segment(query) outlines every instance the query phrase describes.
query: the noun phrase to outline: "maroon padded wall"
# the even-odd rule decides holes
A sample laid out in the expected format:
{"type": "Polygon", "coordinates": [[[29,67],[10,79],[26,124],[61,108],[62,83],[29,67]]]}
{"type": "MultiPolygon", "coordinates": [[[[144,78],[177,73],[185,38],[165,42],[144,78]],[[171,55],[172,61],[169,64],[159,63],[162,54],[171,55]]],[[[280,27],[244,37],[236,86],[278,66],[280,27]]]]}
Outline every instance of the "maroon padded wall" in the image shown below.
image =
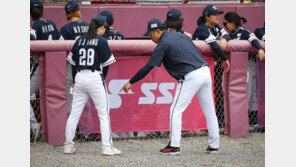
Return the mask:
{"type": "MultiPolygon", "coordinates": [[[[124,35],[128,38],[145,38],[141,35],[145,32],[148,21],[153,18],[158,18],[164,21],[166,20],[166,14],[170,9],[175,8],[179,9],[182,13],[184,18],[184,25],[183,29],[190,33],[193,33],[197,26],[196,22],[199,16],[201,16],[203,8],[208,4],[138,4],[130,4],[126,5],[110,4],[100,4],[98,5],[80,5],[82,9],[82,21],[90,22],[91,18],[99,13],[104,10],[109,10],[113,12],[115,19],[115,23],[114,27],[124,35]]],[[[225,12],[220,17],[220,25],[222,26],[224,14],[230,11],[234,11],[244,17],[248,19],[247,23],[242,26],[252,31],[253,31],[257,28],[263,27],[265,19],[265,3],[255,3],[245,4],[236,3],[232,4],[215,4],[218,9],[225,12]]],[[[44,4],[44,18],[48,19],[56,23],[58,29],[69,22],[66,18],[63,4],[44,4]]],[[[30,26],[33,22],[30,18],[30,26]]]]}

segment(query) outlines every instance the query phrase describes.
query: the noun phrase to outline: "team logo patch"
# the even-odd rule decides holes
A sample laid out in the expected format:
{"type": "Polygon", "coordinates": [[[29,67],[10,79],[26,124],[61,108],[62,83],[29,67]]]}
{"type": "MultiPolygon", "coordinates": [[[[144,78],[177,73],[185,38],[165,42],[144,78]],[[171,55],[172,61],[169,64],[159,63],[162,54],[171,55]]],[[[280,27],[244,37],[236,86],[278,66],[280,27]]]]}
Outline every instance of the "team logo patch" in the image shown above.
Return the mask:
{"type": "Polygon", "coordinates": [[[218,10],[215,6],[211,7],[215,10],[218,10]]]}
{"type": "Polygon", "coordinates": [[[66,11],[70,12],[74,10],[73,8],[66,9],[68,10],[66,11]]]}
{"type": "Polygon", "coordinates": [[[151,28],[156,28],[157,27],[157,23],[153,23],[155,24],[151,24],[151,28]]]}

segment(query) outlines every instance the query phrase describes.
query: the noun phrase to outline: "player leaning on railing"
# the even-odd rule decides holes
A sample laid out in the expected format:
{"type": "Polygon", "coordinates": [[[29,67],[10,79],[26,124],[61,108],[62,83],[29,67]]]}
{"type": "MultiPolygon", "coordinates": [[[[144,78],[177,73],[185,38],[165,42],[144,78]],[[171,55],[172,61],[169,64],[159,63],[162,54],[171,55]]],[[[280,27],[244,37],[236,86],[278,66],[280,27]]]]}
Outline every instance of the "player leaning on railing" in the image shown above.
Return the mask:
{"type": "MultiPolygon", "coordinates": [[[[174,99],[170,109],[170,129],[171,131],[169,144],[164,148],[160,150],[161,154],[175,155],[180,154],[181,131],[182,125],[182,114],[188,106],[194,96],[197,96],[203,112],[205,116],[209,133],[209,147],[206,149],[207,153],[218,153],[219,143],[219,129],[213,101],[212,90],[212,84],[209,66],[197,48],[189,37],[183,34],[172,31],[167,31],[163,22],[158,19],[153,19],[148,22],[147,31],[143,36],[150,36],[152,41],[157,44],[147,64],[135,74],[135,76],[127,83],[124,86],[121,90],[125,90],[126,94],[133,84],[145,77],[154,67],[160,67],[162,63],[171,76],[177,80],[178,82],[174,99]]],[[[229,70],[229,64],[225,64],[225,71],[229,70]]]]}
{"type": "MultiPolygon", "coordinates": [[[[255,34],[250,31],[247,29],[242,27],[242,22],[245,23],[247,22],[246,18],[239,16],[237,13],[233,12],[229,12],[225,14],[223,23],[226,28],[228,31],[231,39],[234,40],[247,40],[258,50],[257,53],[258,57],[260,61],[264,59],[265,59],[265,53],[258,39],[255,35],[255,34]]],[[[257,120],[256,116],[257,114],[257,96],[256,75],[256,55],[249,55],[248,62],[248,69],[247,90],[247,98],[249,117],[249,122],[252,126],[256,124],[257,120]]]]}

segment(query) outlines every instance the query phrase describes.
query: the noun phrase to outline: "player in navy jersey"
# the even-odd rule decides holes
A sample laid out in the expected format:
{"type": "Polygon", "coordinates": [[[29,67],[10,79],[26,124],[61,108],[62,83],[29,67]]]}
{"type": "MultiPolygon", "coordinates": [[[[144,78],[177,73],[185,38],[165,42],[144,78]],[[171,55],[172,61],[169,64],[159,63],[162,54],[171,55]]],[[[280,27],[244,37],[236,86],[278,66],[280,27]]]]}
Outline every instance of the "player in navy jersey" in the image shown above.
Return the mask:
{"type": "Polygon", "coordinates": [[[168,10],[167,16],[167,20],[166,18],[165,24],[169,31],[173,31],[184,34],[191,38],[192,38],[192,35],[191,34],[186,32],[187,31],[182,30],[183,22],[184,20],[181,12],[177,9],[174,8],[169,11],[168,10]]]}
{"type": "Polygon", "coordinates": [[[108,10],[105,10],[101,12],[100,15],[105,16],[107,20],[107,25],[105,34],[101,37],[105,38],[107,40],[124,40],[125,38],[125,36],[118,31],[114,29],[114,17],[112,12],[108,10]]]}
{"type": "Polygon", "coordinates": [[[194,33],[192,37],[193,40],[203,40],[210,45],[213,50],[219,57],[220,58],[215,58],[215,61],[218,62],[222,61],[222,68],[226,63],[229,67],[229,63],[228,59],[224,53],[222,49],[226,49],[227,41],[231,39],[230,38],[228,34],[222,27],[218,25],[220,17],[219,15],[224,13],[223,12],[223,11],[218,10],[214,5],[207,5],[203,10],[202,16],[200,16],[197,22],[198,26],[194,33]],[[219,40],[219,46],[216,41],[217,40],[219,40]]]}
{"type": "MultiPolygon", "coordinates": [[[[43,18],[43,5],[41,1],[39,0],[30,0],[30,15],[32,19],[34,22],[31,26],[31,32],[34,32],[35,40],[59,40],[61,36],[60,33],[56,27],[55,23],[49,20],[43,18]]],[[[32,58],[32,62],[30,84],[30,96],[31,96],[36,92],[39,90],[39,56],[37,55],[33,55],[32,58]]],[[[34,112],[32,111],[33,109],[31,105],[31,107],[31,112],[34,112]]],[[[40,127],[38,124],[38,129],[40,129],[40,127]]],[[[35,140],[36,142],[36,138],[35,136],[35,140]]],[[[38,134],[34,135],[37,136],[38,134]]]]}
{"type": "Polygon", "coordinates": [[[70,154],[75,153],[74,143],[73,141],[78,122],[88,98],[91,97],[97,110],[100,121],[100,128],[102,136],[102,155],[120,155],[121,151],[113,147],[111,132],[110,117],[109,113],[108,96],[106,85],[104,79],[107,74],[106,67],[115,62],[115,59],[105,39],[101,37],[105,32],[107,23],[106,18],[98,14],[97,16],[93,17],[87,34],[78,38],[74,44],[67,58],[67,59],[73,66],[74,87],[73,96],[72,109],[67,121],[65,134],[66,138],[64,145],[64,154],[70,154]]]}
{"type": "Polygon", "coordinates": [[[77,2],[71,1],[70,1],[65,5],[65,9],[67,20],[70,20],[70,23],[67,24],[62,27],[60,31],[61,33],[61,34],[65,40],[74,40],[88,32],[89,24],[81,20],[80,21],[81,15],[81,10],[77,2]]]}
{"type": "MultiPolygon", "coordinates": [[[[133,84],[145,77],[154,67],[161,67],[162,63],[169,74],[178,81],[174,99],[170,109],[170,130],[171,130],[169,143],[165,148],[160,150],[161,154],[175,155],[180,154],[181,131],[182,127],[182,114],[189,104],[194,96],[196,95],[198,98],[206,120],[209,133],[209,145],[206,150],[207,153],[214,154],[218,154],[219,142],[219,130],[212,94],[212,86],[209,65],[205,60],[190,38],[182,34],[171,31],[166,31],[166,27],[162,21],[158,19],[151,19],[147,25],[147,31],[143,36],[150,36],[152,41],[157,44],[149,60],[145,66],[139,70],[121,90],[127,93],[129,91],[133,84]]],[[[230,69],[227,66],[225,68],[230,69]]]]}
{"type": "MultiPolygon", "coordinates": [[[[63,26],[62,27],[60,31],[62,36],[64,40],[75,40],[88,32],[89,24],[81,20],[80,21],[81,15],[81,10],[77,2],[71,1],[69,1],[65,6],[65,11],[67,19],[68,20],[70,20],[70,22],[63,26]]],[[[72,87],[73,83],[72,72],[72,66],[67,60],[66,84],[66,89],[67,109],[67,113],[69,114],[71,110],[72,100],[72,87]]]]}
{"type": "Polygon", "coordinates": [[[265,54],[263,49],[259,42],[259,41],[255,34],[245,28],[242,27],[241,22],[246,23],[247,21],[244,17],[240,17],[237,13],[233,12],[229,12],[225,14],[224,19],[223,25],[226,27],[229,32],[229,35],[232,40],[248,40],[258,51],[257,56],[258,54],[259,59],[262,60],[265,58],[265,54]]]}
{"type": "MultiPolygon", "coordinates": [[[[229,12],[225,14],[223,23],[229,32],[230,38],[233,40],[247,40],[258,50],[257,54],[260,60],[263,60],[265,57],[265,53],[257,38],[254,33],[251,32],[245,28],[242,27],[242,22],[245,23],[248,21],[243,17],[240,17],[237,13],[233,12],[229,12]]],[[[248,64],[248,69],[247,90],[247,98],[249,114],[250,118],[249,121],[251,125],[255,125],[256,123],[257,107],[257,98],[256,77],[256,60],[255,55],[249,55],[248,64]]]]}
{"type": "MultiPolygon", "coordinates": [[[[214,92],[216,93],[215,94],[216,104],[220,105],[219,104],[223,105],[223,100],[219,97],[223,97],[223,94],[220,93],[223,92],[222,86],[223,74],[223,73],[222,69],[218,67],[221,66],[225,66],[227,63],[228,67],[230,67],[228,59],[222,49],[226,49],[227,41],[230,40],[229,34],[220,26],[218,25],[220,18],[220,14],[223,14],[224,12],[219,10],[213,5],[207,5],[203,10],[202,14],[203,15],[198,18],[197,23],[198,26],[195,31],[192,38],[194,40],[203,40],[210,45],[212,49],[218,56],[214,56],[214,66],[215,64],[214,73],[215,77],[214,78],[214,83],[215,90],[219,90],[214,92]]],[[[222,124],[224,120],[223,116],[219,118],[219,123],[222,124]]],[[[216,113],[224,113],[224,111],[218,108],[216,113]]],[[[220,115],[224,115],[222,114],[217,114],[220,115]]]]}
{"type": "Polygon", "coordinates": [[[39,0],[31,0],[30,3],[30,13],[31,17],[34,22],[31,27],[31,28],[35,30],[37,38],[35,39],[40,40],[59,40],[61,36],[59,31],[56,26],[53,22],[47,19],[43,18],[43,5],[41,1],[39,0]]]}

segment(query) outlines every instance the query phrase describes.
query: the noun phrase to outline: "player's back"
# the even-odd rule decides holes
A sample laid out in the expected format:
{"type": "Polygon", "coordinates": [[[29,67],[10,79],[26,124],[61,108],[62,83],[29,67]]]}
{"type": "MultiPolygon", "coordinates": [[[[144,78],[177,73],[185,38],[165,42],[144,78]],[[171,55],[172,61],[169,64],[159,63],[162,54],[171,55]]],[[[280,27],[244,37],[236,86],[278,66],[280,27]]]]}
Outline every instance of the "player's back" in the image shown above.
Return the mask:
{"type": "Polygon", "coordinates": [[[73,58],[72,58],[76,65],[77,70],[88,69],[92,69],[96,70],[101,71],[101,67],[105,65],[101,62],[104,62],[109,59],[109,58],[112,54],[110,50],[107,42],[104,38],[99,35],[97,35],[93,38],[88,40],[87,41],[86,34],[77,39],[71,51],[72,55],[73,53],[73,58]]]}
{"type": "Polygon", "coordinates": [[[87,33],[88,32],[89,24],[81,20],[78,20],[71,22],[67,24],[62,27],[60,32],[61,32],[62,37],[66,40],[74,40],[83,35],[87,33]]]}
{"type": "Polygon", "coordinates": [[[41,19],[34,22],[31,27],[36,31],[37,39],[38,40],[59,40],[60,38],[60,33],[57,28],[54,22],[51,21],[46,19],[41,19]]]}
{"type": "Polygon", "coordinates": [[[112,29],[104,33],[102,37],[106,39],[107,40],[124,40],[125,38],[125,36],[118,31],[114,29],[112,29]]]}
{"type": "Polygon", "coordinates": [[[166,57],[164,57],[164,59],[163,63],[166,68],[171,75],[173,76],[174,75],[170,73],[170,71],[174,71],[176,70],[182,74],[186,74],[190,71],[192,71],[202,66],[203,65],[207,64],[207,63],[193,42],[187,35],[171,31],[165,31],[159,43],[159,45],[165,44],[167,45],[166,50],[166,57]]]}

